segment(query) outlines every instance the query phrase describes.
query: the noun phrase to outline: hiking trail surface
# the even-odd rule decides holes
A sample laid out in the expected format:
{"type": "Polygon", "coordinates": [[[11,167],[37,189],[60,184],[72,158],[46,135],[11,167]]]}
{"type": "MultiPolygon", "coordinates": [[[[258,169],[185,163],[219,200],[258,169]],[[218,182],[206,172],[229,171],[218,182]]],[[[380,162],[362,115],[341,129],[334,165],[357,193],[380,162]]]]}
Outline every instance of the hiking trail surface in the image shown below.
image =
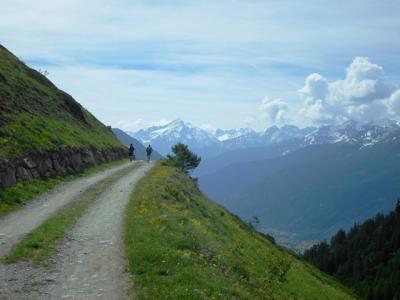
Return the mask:
{"type": "Polygon", "coordinates": [[[31,262],[24,261],[13,264],[0,264],[0,299],[128,299],[131,285],[130,277],[126,270],[122,239],[124,212],[136,183],[155,163],[134,162],[128,163],[99,172],[86,177],[56,186],[52,191],[44,194],[21,209],[7,216],[0,220],[0,259],[27,234],[33,230],[67,204],[73,201],[84,191],[100,181],[128,168],[132,169],[125,175],[111,184],[90,206],[83,216],[69,229],[57,249],[57,254],[51,258],[52,263],[50,268],[34,266],[31,262]]]}

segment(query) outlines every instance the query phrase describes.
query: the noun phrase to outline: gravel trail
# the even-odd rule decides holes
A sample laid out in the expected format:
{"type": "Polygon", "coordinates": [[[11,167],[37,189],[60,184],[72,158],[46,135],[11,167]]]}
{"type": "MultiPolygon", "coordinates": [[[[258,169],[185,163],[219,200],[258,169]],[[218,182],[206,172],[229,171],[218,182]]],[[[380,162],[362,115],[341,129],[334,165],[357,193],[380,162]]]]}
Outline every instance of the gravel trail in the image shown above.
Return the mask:
{"type": "Polygon", "coordinates": [[[97,199],[83,218],[79,220],[68,235],[69,242],[64,244],[61,248],[56,259],[57,263],[53,281],[48,287],[46,293],[50,299],[129,299],[128,293],[131,283],[130,277],[126,271],[126,265],[123,252],[122,237],[124,213],[135,185],[154,164],[145,164],[119,180],[97,199]]]}
{"type": "Polygon", "coordinates": [[[153,167],[154,163],[140,163],[122,178],[116,181],[101,194],[91,205],[87,211],[67,233],[56,254],[52,259],[53,264],[52,268],[36,267],[28,262],[20,262],[15,264],[5,265],[0,264],[0,299],[107,299],[114,300],[130,298],[131,276],[127,273],[122,241],[124,212],[136,183],[153,167]]]}
{"type": "Polygon", "coordinates": [[[130,166],[129,162],[121,165],[97,172],[86,177],[80,178],[64,183],[58,185],[50,191],[41,195],[35,200],[30,202],[22,208],[0,219],[0,258],[6,255],[10,249],[24,237],[28,233],[40,225],[45,220],[51,216],[59,209],[76,198],[80,193],[101,180],[112,175],[116,172],[130,166]]]}

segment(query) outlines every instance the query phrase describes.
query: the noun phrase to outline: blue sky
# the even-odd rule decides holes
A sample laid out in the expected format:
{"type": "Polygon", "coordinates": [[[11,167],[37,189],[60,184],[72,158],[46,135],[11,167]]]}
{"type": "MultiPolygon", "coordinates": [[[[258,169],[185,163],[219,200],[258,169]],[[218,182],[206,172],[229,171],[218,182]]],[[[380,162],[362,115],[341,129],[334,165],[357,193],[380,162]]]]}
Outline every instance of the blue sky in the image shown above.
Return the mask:
{"type": "Polygon", "coordinates": [[[227,128],[249,126],[260,130],[272,124],[295,123],[301,125],[342,121],[351,118],[366,120],[387,116],[398,118],[398,97],[396,93],[400,82],[400,40],[399,1],[294,1],[223,0],[219,1],[97,1],[87,0],[35,1],[3,0],[0,15],[0,42],[34,68],[48,70],[50,79],[73,96],[104,123],[130,130],[176,118],[187,120],[197,125],[227,128]],[[328,91],[319,100],[307,85],[315,82],[323,86],[327,81],[328,91]],[[366,79],[364,75],[374,69],[376,77],[366,79]],[[314,77],[306,80],[311,73],[322,74],[323,80],[314,77]],[[379,85],[384,87],[382,93],[370,92],[379,85]],[[379,105],[381,114],[371,114],[379,105]],[[355,72],[346,74],[347,67],[355,72]],[[369,60],[354,60],[364,56],[369,60]]]}

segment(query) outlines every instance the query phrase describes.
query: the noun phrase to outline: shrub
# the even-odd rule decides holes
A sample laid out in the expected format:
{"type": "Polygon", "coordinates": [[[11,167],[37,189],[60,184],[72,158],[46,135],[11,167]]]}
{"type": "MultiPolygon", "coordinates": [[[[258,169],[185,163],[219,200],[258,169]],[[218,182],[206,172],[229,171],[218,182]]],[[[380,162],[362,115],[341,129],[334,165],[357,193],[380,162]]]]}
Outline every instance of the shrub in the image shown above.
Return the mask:
{"type": "Polygon", "coordinates": [[[200,164],[201,158],[189,150],[188,146],[182,143],[178,143],[172,147],[172,155],[167,155],[167,157],[164,161],[164,165],[172,166],[176,167],[180,169],[186,173],[193,170],[200,164]]]}

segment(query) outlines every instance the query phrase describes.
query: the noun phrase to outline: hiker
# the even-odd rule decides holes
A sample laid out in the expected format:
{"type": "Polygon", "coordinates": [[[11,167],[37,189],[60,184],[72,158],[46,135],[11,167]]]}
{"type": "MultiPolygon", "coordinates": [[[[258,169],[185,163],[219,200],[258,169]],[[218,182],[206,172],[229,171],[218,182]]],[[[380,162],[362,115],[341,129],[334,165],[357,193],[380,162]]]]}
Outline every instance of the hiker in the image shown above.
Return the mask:
{"type": "Polygon", "coordinates": [[[147,148],[146,149],[147,158],[147,162],[149,162],[151,158],[151,155],[153,150],[150,144],[149,144],[147,148]]]}
{"type": "Polygon", "coordinates": [[[136,159],[135,158],[134,152],[135,148],[134,148],[133,144],[130,144],[130,146],[128,152],[129,158],[131,162],[136,159]]]}

